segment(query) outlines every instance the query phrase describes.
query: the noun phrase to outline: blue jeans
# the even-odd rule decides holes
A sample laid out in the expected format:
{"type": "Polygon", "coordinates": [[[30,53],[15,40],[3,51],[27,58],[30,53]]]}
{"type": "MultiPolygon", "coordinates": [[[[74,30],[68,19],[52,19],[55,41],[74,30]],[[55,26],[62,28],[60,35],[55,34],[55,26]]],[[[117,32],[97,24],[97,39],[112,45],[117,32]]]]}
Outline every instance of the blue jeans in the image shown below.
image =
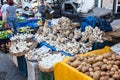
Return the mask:
{"type": "Polygon", "coordinates": [[[17,32],[17,27],[18,23],[17,22],[17,18],[15,17],[8,17],[7,20],[10,27],[11,28],[15,29],[14,30],[14,34],[18,33],[17,32]]]}

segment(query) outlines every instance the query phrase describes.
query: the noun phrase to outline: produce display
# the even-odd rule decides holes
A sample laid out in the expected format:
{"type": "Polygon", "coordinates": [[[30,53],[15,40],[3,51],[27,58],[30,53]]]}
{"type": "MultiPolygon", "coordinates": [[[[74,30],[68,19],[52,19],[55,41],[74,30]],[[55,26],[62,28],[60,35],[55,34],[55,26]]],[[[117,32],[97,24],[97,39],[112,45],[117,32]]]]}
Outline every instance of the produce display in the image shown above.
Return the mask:
{"type": "Polygon", "coordinates": [[[58,25],[54,25],[50,27],[44,26],[45,27],[40,27],[39,30],[39,35],[38,33],[34,35],[36,36],[35,37],[38,42],[45,41],[51,45],[56,47],[58,50],[62,50],[70,53],[73,55],[79,53],[85,53],[91,50],[92,50],[92,44],[95,42],[102,42],[107,39],[109,38],[104,34],[105,33],[98,28],[99,27],[92,28],[91,26],[87,26],[85,30],[85,32],[81,32],[80,29],[78,29],[76,28],[78,24],[74,23],[71,23],[73,22],[69,19],[64,17],[61,18],[60,18],[58,22],[60,24],[58,25]]]}
{"type": "Polygon", "coordinates": [[[8,38],[8,33],[5,31],[0,31],[0,39],[4,39],[8,38]]]}
{"type": "Polygon", "coordinates": [[[29,47],[34,43],[25,41],[19,40],[21,41],[12,43],[11,48],[10,46],[10,50],[13,54],[14,53],[24,52],[25,50],[29,50],[29,47]]]}
{"type": "Polygon", "coordinates": [[[65,56],[58,52],[54,52],[49,48],[45,47],[47,46],[41,46],[43,47],[31,50],[26,54],[25,55],[28,60],[34,61],[38,61],[38,65],[45,69],[47,69],[52,68],[55,63],[60,61],[64,59],[65,57],[65,56]]]}
{"type": "Polygon", "coordinates": [[[44,46],[43,46],[40,48],[34,49],[29,51],[26,55],[26,58],[29,60],[34,61],[36,61],[40,58],[45,56],[42,55],[46,55],[44,54],[50,51],[50,48],[48,48],[44,46]]]}
{"type": "Polygon", "coordinates": [[[15,35],[9,39],[12,41],[17,40],[25,40],[29,38],[31,38],[35,35],[31,34],[28,34],[26,33],[24,34],[19,34],[15,35]]]}
{"type": "Polygon", "coordinates": [[[82,56],[77,56],[73,57],[68,60],[67,64],[75,68],[79,71],[82,72],[87,75],[91,77],[95,80],[120,80],[120,55],[117,54],[112,52],[108,52],[110,53],[106,53],[102,55],[98,55],[82,56]]]}
{"type": "Polygon", "coordinates": [[[27,21],[25,17],[17,17],[18,22],[23,22],[27,21]]]}
{"type": "Polygon", "coordinates": [[[18,29],[18,32],[24,33],[28,32],[26,33],[30,32],[29,33],[33,31],[34,31],[34,30],[27,26],[26,27],[22,27],[18,29]]]}
{"type": "Polygon", "coordinates": [[[65,57],[65,56],[58,52],[49,52],[41,55],[45,57],[40,57],[42,58],[38,61],[38,65],[44,68],[44,69],[48,69],[53,67],[54,64],[58,62],[63,60],[65,57]]]}

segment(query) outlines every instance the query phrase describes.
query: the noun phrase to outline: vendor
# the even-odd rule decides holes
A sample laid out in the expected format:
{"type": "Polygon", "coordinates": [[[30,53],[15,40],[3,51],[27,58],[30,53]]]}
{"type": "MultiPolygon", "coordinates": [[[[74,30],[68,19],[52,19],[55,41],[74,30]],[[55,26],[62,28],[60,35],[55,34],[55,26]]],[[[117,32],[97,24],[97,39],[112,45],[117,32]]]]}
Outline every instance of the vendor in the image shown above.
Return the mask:
{"type": "Polygon", "coordinates": [[[53,12],[55,11],[53,11],[49,1],[47,1],[45,3],[46,5],[45,9],[46,19],[48,20],[52,20],[53,16],[53,12]]]}

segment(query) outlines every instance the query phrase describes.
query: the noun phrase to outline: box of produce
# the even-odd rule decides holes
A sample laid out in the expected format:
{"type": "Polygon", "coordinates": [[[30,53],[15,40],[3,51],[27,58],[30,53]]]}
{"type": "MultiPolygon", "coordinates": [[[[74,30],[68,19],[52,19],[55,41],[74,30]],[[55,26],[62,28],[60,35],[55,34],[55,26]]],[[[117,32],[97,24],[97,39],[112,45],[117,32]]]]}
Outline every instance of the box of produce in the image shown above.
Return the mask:
{"type": "Polygon", "coordinates": [[[8,38],[8,33],[5,31],[0,31],[0,39],[4,39],[8,38]]]}
{"type": "Polygon", "coordinates": [[[120,62],[120,55],[117,54],[112,52],[109,47],[105,47],[105,48],[89,52],[85,54],[82,54],[78,56],[76,56],[72,58],[66,58],[65,60],[54,65],[54,70],[55,80],[120,80],[120,68],[119,70],[120,62]]]}

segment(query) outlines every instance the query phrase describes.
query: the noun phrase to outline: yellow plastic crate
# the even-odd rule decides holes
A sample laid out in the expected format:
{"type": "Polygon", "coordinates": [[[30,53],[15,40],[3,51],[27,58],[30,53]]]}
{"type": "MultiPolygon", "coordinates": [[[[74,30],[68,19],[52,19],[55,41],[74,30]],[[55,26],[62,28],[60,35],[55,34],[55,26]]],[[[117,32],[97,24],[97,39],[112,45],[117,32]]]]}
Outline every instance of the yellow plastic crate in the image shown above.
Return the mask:
{"type": "MultiPolygon", "coordinates": [[[[74,68],[70,66],[67,64],[65,63],[68,61],[68,57],[63,61],[59,62],[54,65],[54,72],[55,80],[94,80],[92,78],[88,76],[81,72],[80,72],[74,68]]],[[[92,51],[85,54],[80,54],[80,56],[88,56],[94,54],[98,54],[99,55],[109,52],[111,52],[109,47],[107,45],[105,48],[97,50],[92,51]]]]}

